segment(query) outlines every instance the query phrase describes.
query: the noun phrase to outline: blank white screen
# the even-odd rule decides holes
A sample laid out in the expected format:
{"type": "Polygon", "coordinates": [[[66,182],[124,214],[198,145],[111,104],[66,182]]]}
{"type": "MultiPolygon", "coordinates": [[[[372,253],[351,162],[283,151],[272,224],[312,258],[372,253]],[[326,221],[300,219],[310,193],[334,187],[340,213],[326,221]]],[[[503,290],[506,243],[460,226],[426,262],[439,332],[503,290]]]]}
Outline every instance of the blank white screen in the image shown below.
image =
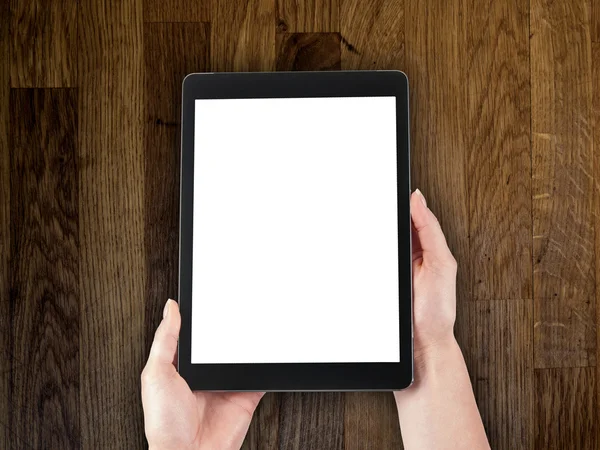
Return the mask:
{"type": "Polygon", "coordinates": [[[306,363],[337,362],[400,362],[399,332],[396,131],[395,97],[354,97],[346,98],[312,98],[195,100],[192,320],[191,363],[306,363]]]}

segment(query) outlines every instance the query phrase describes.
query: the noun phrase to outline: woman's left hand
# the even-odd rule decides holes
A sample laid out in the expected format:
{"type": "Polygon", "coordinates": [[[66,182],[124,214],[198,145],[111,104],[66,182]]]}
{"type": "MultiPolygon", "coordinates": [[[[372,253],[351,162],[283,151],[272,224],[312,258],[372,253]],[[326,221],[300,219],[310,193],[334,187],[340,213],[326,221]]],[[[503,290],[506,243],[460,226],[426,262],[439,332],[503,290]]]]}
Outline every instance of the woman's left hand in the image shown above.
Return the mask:
{"type": "Polygon", "coordinates": [[[156,332],[147,363],[141,375],[142,393],[142,400],[145,422],[145,430],[150,450],[177,449],[239,449],[243,442],[255,409],[264,393],[210,392],[192,392],[186,382],[178,373],[174,364],[177,352],[177,345],[181,323],[181,318],[177,303],[170,299],[165,306],[163,319],[156,332]]]}

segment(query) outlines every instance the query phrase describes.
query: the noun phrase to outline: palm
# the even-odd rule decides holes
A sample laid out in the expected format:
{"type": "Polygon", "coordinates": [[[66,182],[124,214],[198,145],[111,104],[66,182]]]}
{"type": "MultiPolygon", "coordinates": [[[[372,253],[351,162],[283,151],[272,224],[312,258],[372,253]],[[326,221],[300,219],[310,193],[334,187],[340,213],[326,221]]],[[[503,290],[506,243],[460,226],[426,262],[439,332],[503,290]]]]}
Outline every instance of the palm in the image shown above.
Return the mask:
{"type": "Polygon", "coordinates": [[[187,384],[173,368],[173,373],[160,384],[148,386],[146,394],[153,399],[153,406],[146,416],[146,427],[149,441],[162,442],[170,448],[192,448],[233,449],[241,446],[254,410],[263,393],[192,392],[187,384]],[[149,430],[157,430],[156,434],[149,430]]]}
{"type": "Polygon", "coordinates": [[[199,434],[198,438],[206,448],[239,448],[245,436],[254,411],[263,394],[250,392],[246,393],[224,392],[195,392],[194,395],[200,420],[205,430],[199,434]]]}
{"type": "Polygon", "coordinates": [[[217,450],[240,449],[254,411],[264,393],[252,392],[245,393],[225,392],[192,392],[187,383],[179,374],[172,363],[176,360],[177,344],[181,321],[179,311],[175,302],[169,301],[166,306],[163,320],[156,333],[147,363],[142,373],[142,399],[145,421],[145,429],[150,449],[212,449],[217,450]]]}

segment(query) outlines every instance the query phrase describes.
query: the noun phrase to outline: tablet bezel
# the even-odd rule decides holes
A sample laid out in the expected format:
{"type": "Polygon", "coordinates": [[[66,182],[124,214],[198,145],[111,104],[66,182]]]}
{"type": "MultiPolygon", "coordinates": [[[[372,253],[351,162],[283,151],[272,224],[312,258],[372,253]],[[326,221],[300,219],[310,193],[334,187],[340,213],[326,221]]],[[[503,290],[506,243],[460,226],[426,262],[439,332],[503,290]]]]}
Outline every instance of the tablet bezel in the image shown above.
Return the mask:
{"type": "Polygon", "coordinates": [[[178,370],[192,390],[233,391],[323,391],[396,390],[408,387],[413,382],[413,342],[411,224],[409,205],[410,189],[408,82],[405,74],[399,71],[334,71],[328,72],[214,73],[189,74],[183,81],[182,98],[182,120],[180,202],[179,306],[182,318],[178,355],[178,370]],[[372,96],[396,96],[397,141],[398,249],[399,263],[400,363],[303,363],[191,364],[192,248],[194,173],[194,119],[196,99],[291,98],[330,97],[367,97],[372,96]]]}

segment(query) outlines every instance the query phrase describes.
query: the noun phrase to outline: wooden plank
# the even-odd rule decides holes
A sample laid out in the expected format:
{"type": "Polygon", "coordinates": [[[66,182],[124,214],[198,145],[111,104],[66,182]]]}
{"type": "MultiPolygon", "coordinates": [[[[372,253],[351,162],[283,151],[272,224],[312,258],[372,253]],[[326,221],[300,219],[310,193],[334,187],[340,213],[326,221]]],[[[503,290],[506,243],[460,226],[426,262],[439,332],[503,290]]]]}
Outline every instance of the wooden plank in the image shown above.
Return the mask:
{"type": "MultiPolygon", "coordinates": [[[[594,150],[593,154],[594,174],[594,205],[595,221],[594,225],[595,231],[595,267],[596,271],[595,275],[596,285],[596,304],[598,304],[600,293],[600,286],[597,285],[600,281],[600,219],[599,215],[600,209],[600,152],[598,151],[600,148],[600,43],[592,43],[592,66],[593,118],[593,142],[594,150]]],[[[598,353],[600,350],[600,333],[597,329],[596,364],[596,427],[598,433],[600,433],[600,414],[598,411],[598,405],[600,398],[600,364],[598,364],[598,353]]],[[[595,324],[597,328],[600,322],[600,308],[597,307],[595,324]]],[[[599,8],[600,4],[596,3],[599,8]]]]}
{"type": "Polygon", "coordinates": [[[144,0],[143,10],[145,22],[205,22],[210,21],[211,0],[144,0]]]}
{"type": "Polygon", "coordinates": [[[596,364],[595,296],[594,254],[592,148],[590,19],[587,0],[534,0],[531,4],[531,57],[532,127],[533,161],[532,165],[534,282],[535,368],[592,366],[596,364]]]}
{"type": "Polygon", "coordinates": [[[281,71],[297,71],[310,70],[314,71],[323,70],[338,70],[341,68],[340,55],[340,33],[277,33],[277,55],[276,70],[281,71]]]}
{"type": "Polygon", "coordinates": [[[534,449],[562,449],[583,450],[599,448],[598,429],[596,421],[597,409],[595,386],[595,368],[562,368],[560,369],[547,369],[535,370],[535,380],[534,391],[537,399],[536,404],[535,444],[534,449]]]}
{"type": "Polygon", "coordinates": [[[144,93],[142,27],[142,0],[127,0],[114,3],[109,7],[94,0],[82,0],[79,7],[79,50],[78,67],[80,87],[79,91],[80,213],[80,286],[82,299],[81,330],[81,370],[80,383],[82,440],[87,448],[112,448],[116,444],[124,448],[140,448],[145,443],[141,403],[139,399],[139,377],[147,355],[144,351],[145,268],[144,231],[144,186],[143,119],[144,93]]]}
{"type": "Polygon", "coordinates": [[[49,90],[18,89],[10,92],[11,163],[10,218],[11,222],[10,267],[10,387],[9,448],[80,448],[79,408],[79,314],[80,310],[77,159],[77,93],[72,89],[49,90]]]}
{"type": "Polygon", "coordinates": [[[11,87],[75,87],[77,82],[76,60],[77,38],[77,6],[78,2],[65,0],[61,1],[30,0],[22,1],[12,0],[11,5],[10,23],[11,33],[11,87]]]}
{"type": "MultiPolygon", "coordinates": [[[[356,0],[341,0],[342,4],[340,13],[342,42],[342,68],[348,70],[387,70],[391,69],[404,70],[405,20],[405,0],[374,0],[370,1],[356,0]]],[[[412,38],[416,38],[420,30],[410,29],[416,33],[412,38]]]]}
{"type": "Polygon", "coordinates": [[[439,2],[435,0],[407,2],[406,6],[406,22],[405,39],[406,71],[410,81],[411,157],[412,189],[419,187],[426,197],[428,205],[438,218],[446,235],[449,246],[457,260],[459,266],[457,282],[458,308],[457,327],[468,326],[461,320],[466,301],[470,299],[468,207],[469,195],[467,190],[464,127],[464,82],[462,68],[463,60],[460,52],[464,51],[463,38],[459,39],[457,30],[462,29],[465,18],[458,1],[439,2]]]}
{"type": "Polygon", "coordinates": [[[212,10],[211,31],[211,70],[218,71],[272,71],[275,67],[275,36],[274,17],[275,11],[274,0],[215,0],[212,10]]]}
{"type": "Polygon", "coordinates": [[[345,423],[344,427],[345,445],[345,450],[380,450],[391,449],[398,450],[403,449],[396,404],[393,395],[388,392],[357,392],[345,394],[345,423]]]}
{"type": "Polygon", "coordinates": [[[468,212],[469,197],[466,172],[467,160],[464,135],[465,93],[463,66],[465,37],[456,30],[464,30],[465,20],[462,0],[439,2],[435,0],[410,1],[405,4],[405,16],[411,20],[405,20],[405,71],[409,77],[410,91],[411,150],[411,179],[412,189],[419,188],[426,196],[429,207],[437,217],[444,231],[449,247],[458,263],[456,287],[457,297],[457,314],[455,330],[459,344],[464,348],[468,334],[472,327],[467,307],[472,295],[470,281],[469,217],[468,212]]]}
{"type": "Polygon", "coordinates": [[[319,450],[323,449],[340,450],[344,449],[344,398],[342,393],[291,393],[282,395],[279,417],[280,417],[278,447],[279,449],[302,450],[319,450]]]}
{"type": "Polygon", "coordinates": [[[591,0],[591,37],[592,41],[596,43],[600,43],[600,0],[591,0]]]}
{"type": "Polygon", "coordinates": [[[275,0],[277,17],[277,29],[282,32],[336,32],[340,30],[340,0],[275,0]]]}
{"type": "Polygon", "coordinates": [[[278,425],[280,421],[279,411],[282,394],[278,393],[269,393],[264,396],[255,412],[247,434],[244,443],[241,448],[243,450],[278,450],[278,440],[279,434],[278,425]]]}
{"type": "Polygon", "coordinates": [[[532,448],[534,439],[533,397],[533,336],[532,325],[533,305],[531,299],[526,300],[499,300],[470,302],[467,306],[468,329],[463,327],[461,331],[461,339],[464,343],[462,349],[469,369],[475,395],[489,440],[492,448],[532,448]]]}
{"type": "Polygon", "coordinates": [[[531,180],[530,123],[529,20],[528,2],[517,0],[490,3],[485,9],[478,0],[467,0],[464,15],[469,18],[465,31],[465,109],[465,145],[468,163],[470,254],[469,259],[473,300],[510,299],[532,299],[531,180]]]}
{"type": "Polygon", "coordinates": [[[6,406],[0,408],[0,448],[9,448],[10,431],[8,426],[9,420],[9,412],[8,403],[10,392],[10,356],[11,352],[9,336],[10,332],[9,307],[10,279],[9,280],[10,254],[10,164],[9,137],[9,121],[10,65],[6,63],[10,58],[10,36],[9,32],[10,20],[9,2],[0,2],[0,61],[4,62],[0,67],[0,401],[6,406]]]}
{"type": "Polygon", "coordinates": [[[178,291],[179,197],[181,90],[182,82],[187,73],[204,72],[208,69],[209,55],[209,25],[205,23],[158,23],[144,25],[144,51],[145,93],[146,105],[144,130],[145,216],[144,224],[147,276],[146,280],[145,349],[148,353],[156,329],[162,317],[162,312],[166,299],[176,297],[178,291]]]}

